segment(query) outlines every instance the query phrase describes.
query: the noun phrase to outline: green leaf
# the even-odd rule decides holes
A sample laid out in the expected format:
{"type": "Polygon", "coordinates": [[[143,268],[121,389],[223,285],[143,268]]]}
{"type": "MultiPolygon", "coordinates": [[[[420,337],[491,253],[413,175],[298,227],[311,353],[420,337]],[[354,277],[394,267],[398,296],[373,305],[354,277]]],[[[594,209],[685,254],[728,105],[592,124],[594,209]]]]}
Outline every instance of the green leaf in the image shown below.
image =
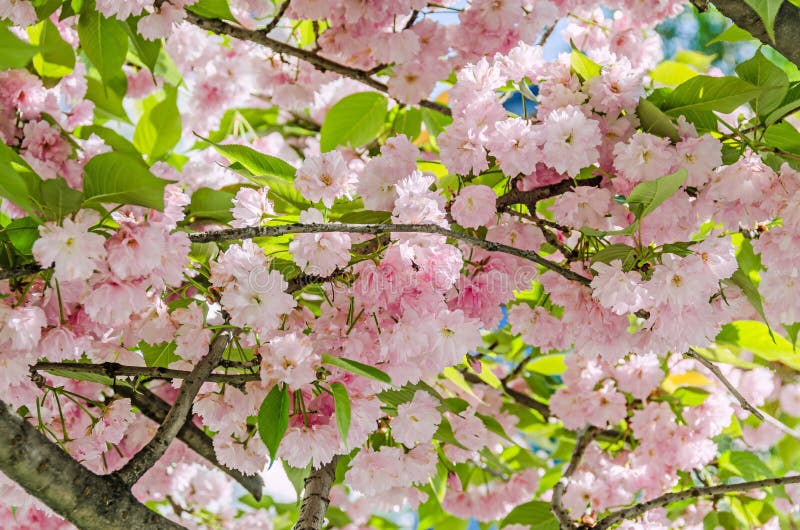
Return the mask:
{"type": "Polygon", "coordinates": [[[698,406],[704,402],[710,394],[710,393],[702,388],[683,386],[678,388],[673,392],[673,396],[684,406],[698,406]]]}
{"type": "Polygon", "coordinates": [[[388,99],[381,94],[374,92],[361,92],[344,97],[331,108],[326,115],[321,128],[320,147],[322,152],[330,151],[341,145],[356,148],[360,147],[376,138],[383,127],[387,112],[388,99]]]}
{"type": "Polygon", "coordinates": [[[735,321],[725,325],[715,339],[716,344],[730,345],[749,350],[757,356],[768,361],[778,361],[796,370],[800,370],[800,355],[796,352],[791,343],[781,336],[771,331],[763,322],[749,321],[735,321]]]}
{"type": "Polygon", "coordinates": [[[745,3],[751,7],[760,17],[771,40],[774,44],[775,40],[774,29],[775,19],[782,4],[783,4],[783,0],[745,0],[745,3]]]}
{"type": "Polygon", "coordinates": [[[141,160],[141,155],[137,148],[127,139],[115,131],[111,129],[97,125],[89,125],[77,128],[74,133],[76,137],[83,139],[88,139],[93,133],[100,138],[115,151],[117,151],[129,154],[141,160]]]}
{"type": "Polygon", "coordinates": [[[784,117],[789,115],[800,108],[800,81],[791,83],[783,102],[764,119],[765,125],[769,126],[784,117]]]}
{"type": "Polygon", "coordinates": [[[335,357],[328,354],[323,354],[322,359],[323,363],[335,366],[346,371],[365,377],[385,383],[392,383],[388,374],[376,368],[350,359],[339,357],[335,357]]]}
{"type": "Polygon", "coordinates": [[[295,176],[296,170],[293,166],[282,160],[273,156],[261,153],[250,147],[236,144],[219,144],[200,136],[200,138],[209,143],[221,154],[232,163],[238,163],[254,177],[249,179],[255,183],[262,185],[268,185],[266,181],[261,180],[256,177],[271,176],[280,178],[288,182],[293,182],[295,176]]]}
{"type": "Polygon", "coordinates": [[[668,116],[655,105],[646,99],[642,98],[637,106],[636,113],[640,120],[640,125],[643,131],[656,135],[669,138],[677,142],[680,138],[679,134],[676,127],[669,116],[668,116]]]}
{"type": "Polygon", "coordinates": [[[688,65],[674,61],[663,61],[656,66],[650,73],[651,78],[656,82],[671,86],[676,86],[700,74],[688,65]]]}
{"type": "Polygon", "coordinates": [[[434,435],[434,438],[439,441],[453,445],[462,449],[466,449],[467,448],[455,438],[451,425],[447,419],[443,417],[434,435]]]}
{"type": "Polygon", "coordinates": [[[773,472],[758,456],[750,452],[740,451],[726,451],[719,456],[718,463],[720,470],[724,470],[736,476],[741,477],[747,481],[760,480],[772,476],[773,472]]]}
{"type": "Polygon", "coordinates": [[[96,204],[101,203],[115,203],[139,205],[158,210],[163,210],[163,191],[169,181],[154,176],[142,161],[124,153],[110,152],[95,156],[85,165],[84,190],[86,203],[96,204]]]}
{"type": "Polygon", "coordinates": [[[734,24],[733,24],[706,44],[707,47],[717,42],[741,42],[745,41],[756,40],[749,32],[734,24]]]}
{"type": "Polygon", "coordinates": [[[405,134],[412,141],[418,137],[421,131],[422,115],[420,109],[408,107],[400,110],[397,115],[393,123],[393,130],[400,134],[405,134]]]}
{"type": "Polygon", "coordinates": [[[205,18],[229,20],[232,21],[237,21],[230,10],[227,0],[201,0],[185,8],[192,12],[205,18]]]}
{"type": "Polygon", "coordinates": [[[131,123],[124,108],[122,102],[127,90],[127,79],[123,76],[117,77],[113,79],[105,85],[93,77],[86,76],[87,86],[86,98],[94,102],[96,107],[95,114],[104,114],[109,118],[115,119],[117,118],[129,123],[131,123]]]}
{"type": "Polygon", "coordinates": [[[146,366],[151,367],[160,367],[167,368],[171,363],[182,360],[175,352],[177,347],[174,341],[160,343],[156,345],[151,345],[145,342],[140,342],[137,347],[142,353],[146,366]]]}
{"type": "Polygon", "coordinates": [[[30,61],[37,52],[37,48],[22,40],[17,37],[4,25],[0,25],[0,70],[25,68],[30,61]]]}
{"type": "Polygon", "coordinates": [[[748,274],[745,274],[741,268],[741,267],[734,272],[730,279],[730,282],[740,288],[747,299],[763,320],[767,322],[763,306],[763,300],[755,284],[748,274]]]}
{"type": "Polygon", "coordinates": [[[531,530],[558,530],[559,524],[551,510],[550,504],[542,501],[532,501],[515,507],[503,520],[500,525],[501,528],[514,524],[529,525],[531,530]]]}
{"type": "Polygon", "coordinates": [[[590,59],[584,54],[576,48],[574,44],[570,42],[572,49],[570,56],[570,63],[572,68],[584,82],[599,75],[601,71],[601,66],[590,59]]]}
{"type": "Polygon", "coordinates": [[[98,71],[104,83],[122,74],[121,69],[126,57],[128,46],[127,32],[125,24],[115,18],[106,18],[95,9],[94,2],[85,2],[78,21],[77,29],[82,49],[91,62],[98,71]]]}
{"type": "Polygon", "coordinates": [[[748,102],[759,94],[762,89],[736,77],[714,77],[702,75],[689,79],[677,87],[666,99],[663,109],[668,115],[678,116],[688,111],[712,110],[727,113],[731,112],[741,105],[748,102]]]}
{"type": "Polygon", "coordinates": [[[782,122],[769,126],[764,133],[764,141],[767,145],[789,153],[800,154],[800,133],[789,122],[783,121],[782,122]]]}
{"type": "Polygon", "coordinates": [[[133,143],[140,152],[146,155],[151,163],[161,158],[176,146],[181,137],[182,129],[180,113],[177,106],[177,88],[169,86],[165,88],[165,98],[159,102],[152,96],[145,101],[145,110],[136,127],[133,137],[133,143]]]}
{"type": "Polygon", "coordinates": [[[72,73],[75,63],[75,55],[72,47],[61,37],[57,27],[47,18],[37,24],[27,28],[30,43],[38,48],[38,52],[33,58],[33,66],[37,73],[44,78],[58,79],[72,73]]]}
{"type": "Polygon", "coordinates": [[[481,420],[487,430],[513,444],[513,440],[508,436],[503,427],[494,417],[478,413],[474,415],[481,420]]]}
{"type": "Polygon", "coordinates": [[[635,186],[628,197],[627,202],[632,212],[640,219],[653,211],[661,204],[679,190],[687,178],[687,171],[682,168],[674,173],[660,177],[654,180],[643,182],[635,186]]]}
{"type": "Polygon", "coordinates": [[[758,49],[754,57],[736,66],[736,72],[740,78],[763,89],[750,103],[757,115],[763,117],[781,105],[789,90],[789,79],[784,71],[766,58],[758,49]]]}
{"type": "Polygon", "coordinates": [[[445,127],[446,127],[452,123],[452,117],[437,111],[425,108],[421,108],[422,119],[425,125],[427,132],[432,136],[437,136],[443,132],[445,127]]]}
{"type": "Polygon", "coordinates": [[[233,218],[231,211],[233,204],[234,194],[229,192],[202,187],[196,190],[192,195],[189,207],[188,215],[193,219],[212,219],[224,223],[230,222],[233,218]]]}
{"type": "Polygon", "coordinates": [[[41,194],[44,205],[52,211],[54,219],[61,219],[66,216],[76,212],[80,207],[83,201],[83,193],[70,187],[63,178],[49,179],[41,182],[41,194]]]}
{"type": "Polygon", "coordinates": [[[2,230],[19,253],[25,255],[31,255],[34,242],[39,238],[39,233],[38,229],[39,225],[35,220],[29,217],[22,218],[13,220],[2,230]]]}
{"type": "Polygon", "coordinates": [[[351,419],[351,406],[348,394],[345,386],[341,383],[336,382],[331,385],[331,390],[334,398],[336,422],[340,437],[347,448],[347,439],[349,431],[351,419]]]}
{"type": "Polygon", "coordinates": [[[623,264],[636,255],[636,249],[628,245],[619,243],[609,245],[596,253],[592,256],[591,261],[593,263],[600,262],[608,264],[615,260],[619,260],[623,264]]]}
{"type": "Polygon", "coordinates": [[[552,354],[537,357],[530,361],[526,365],[526,369],[535,372],[546,375],[561,375],[566,371],[565,354],[552,354]]]}
{"type": "Polygon", "coordinates": [[[362,211],[348,212],[339,217],[338,221],[347,224],[380,224],[389,222],[391,218],[391,213],[383,211],[361,210],[362,211]]]}
{"type": "Polygon", "coordinates": [[[258,431],[261,438],[268,450],[270,458],[270,468],[274,462],[279,446],[288,428],[290,401],[288,389],[285,384],[273,386],[260,406],[257,421],[258,431]]]}
{"type": "Polygon", "coordinates": [[[137,28],[140,17],[129,17],[126,22],[125,27],[136,55],[141,62],[146,66],[151,73],[154,73],[158,61],[162,46],[161,39],[149,40],[142,37],[137,28]]]}
{"type": "Polygon", "coordinates": [[[309,475],[311,468],[310,464],[304,468],[295,468],[284,462],[282,462],[283,468],[296,493],[297,499],[301,499],[304,486],[305,478],[309,475]]]}
{"type": "Polygon", "coordinates": [[[30,214],[35,214],[36,210],[31,199],[33,195],[32,188],[27,182],[35,181],[38,190],[41,181],[26,162],[14,151],[4,143],[0,141],[0,197],[7,199],[30,214]]]}

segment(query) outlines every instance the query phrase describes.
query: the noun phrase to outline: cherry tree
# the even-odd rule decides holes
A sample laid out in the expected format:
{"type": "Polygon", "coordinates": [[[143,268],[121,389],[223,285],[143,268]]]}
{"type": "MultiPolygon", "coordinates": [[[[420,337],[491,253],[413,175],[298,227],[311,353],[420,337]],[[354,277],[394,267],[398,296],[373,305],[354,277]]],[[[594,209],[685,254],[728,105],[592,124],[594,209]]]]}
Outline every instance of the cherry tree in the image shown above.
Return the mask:
{"type": "Polygon", "coordinates": [[[800,516],[800,352],[800,281],[794,253],[800,239],[800,3],[795,0],[605,0],[441,0],[0,0],[0,519],[7,528],[393,529],[392,511],[414,511],[420,528],[464,529],[471,520],[486,529],[795,528],[800,516]],[[655,25],[685,12],[727,21],[715,42],[750,42],[749,55],[725,72],[696,50],[665,59],[655,25]],[[297,503],[271,497],[274,469],[283,470],[296,491],[297,503]],[[553,40],[569,43],[563,53],[549,52],[553,40]]]}

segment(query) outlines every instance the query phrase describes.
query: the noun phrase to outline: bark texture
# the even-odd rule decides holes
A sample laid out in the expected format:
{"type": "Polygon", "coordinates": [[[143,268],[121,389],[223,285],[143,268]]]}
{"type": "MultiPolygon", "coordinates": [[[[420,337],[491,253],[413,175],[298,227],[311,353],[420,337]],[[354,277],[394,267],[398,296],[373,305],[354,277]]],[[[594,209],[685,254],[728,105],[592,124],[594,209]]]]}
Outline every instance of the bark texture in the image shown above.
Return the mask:
{"type": "Polygon", "coordinates": [[[796,65],[800,66],[800,10],[789,2],[784,1],[776,17],[774,26],[775,42],[771,41],[763,22],[757,13],[742,0],[713,0],[713,5],[723,14],[729,18],[738,26],[746,30],[765,44],[772,46],[796,65]]]}
{"type": "Polygon", "coordinates": [[[30,493],[63,517],[84,530],[179,529],[183,527],[164,518],[137,501],[130,491],[130,487],[115,477],[97,475],[88,470],[39,432],[36,428],[12,411],[6,403],[0,401],[0,456],[0,470],[30,493]]]}
{"type": "Polygon", "coordinates": [[[328,497],[335,475],[338,457],[334,457],[332,461],[317,469],[313,469],[305,481],[304,493],[299,515],[293,530],[321,530],[324,524],[325,516],[330,501],[328,497]]]}

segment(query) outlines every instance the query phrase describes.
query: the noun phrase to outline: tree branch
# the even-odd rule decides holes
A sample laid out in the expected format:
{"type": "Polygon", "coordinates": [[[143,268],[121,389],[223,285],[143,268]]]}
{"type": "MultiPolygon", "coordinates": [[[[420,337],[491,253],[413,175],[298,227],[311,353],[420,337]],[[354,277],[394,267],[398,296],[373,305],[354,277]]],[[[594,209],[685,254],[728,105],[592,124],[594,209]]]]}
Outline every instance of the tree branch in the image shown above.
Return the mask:
{"type": "Polygon", "coordinates": [[[770,39],[763,22],[756,12],[742,0],[713,0],[714,6],[724,15],[729,18],[739,27],[746,30],[752,35],[763,43],[773,47],[796,65],[800,66],[800,9],[788,1],[784,1],[779,10],[774,23],[775,43],[770,39]]]}
{"type": "Polygon", "coordinates": [[[562,499],[569,480],[576,471],[586,449],[595,436],[599,432],[595,427],[588,426],[579,431],[577,436],[576,443],[572,456],[567,468],[561,478],[554,487],[551,504],[551,509],[559,521],[559,525],[562,530],[574,530],[576,527],[566,510],[562,504],[562,499]]]}
{"type": "Polygon", "coordinates": [[[99,476],[88,470],[44,436],[33,426],[10,410],[7,404],[0,401],[0,458],[0,470],[34,496],[38,498],[57,513],[80,528],[87,530],[129,530],[133,528],[179,529],[183,527],[166,519],[138,502],[131,492],[129,486],[114,476],[99,476]]]}
{"type": "Polygon", "coordinates": [[[303,498],[297,522],[293,527],[293,530],[321,530],[325,519],[325,515],[330,501],[328,497],[331,486],[335,478],[336,467],[338,460],[338,456],[334,456],[333,460],[319,468],[313,469],[305,481],[303,498]]]}
{"type": "MultiPolygon", "coordinates": [[[[221,20],[205,18],[186,10],[186,20],[191,23],[201,28],[216,34],[226,35],[241,40],[249,41],[266,47],[277,53],[292,56],[309,63],[321,71],[331,71],[358,81],[378,91],[388,93],[387,85],[372,78],[367,71],[353,68],[320,56],[314,52],[294,47],[288,44],[271,38],[262,30],[250,30],[239,27],[233,26],[221,20]]],[[[451,115],[450,108],[429,100],[421,100],[418,105],[447,115],[451,115]]]]}
{"type": "Polygon", "coordinates": [[[742,492],[769,487],[800,483],[800,475],[777,477],[754,481],[705,487],[695,487],[681,491],[668,493],[656,498],[613,513],[597,522],[594,526],[581,525],[578,530],[604,530],[624,520],[635,518],[653,509],[666,506],[672,503],[699,497],[719,495],[726,493],[742,492]]]}
{"type": "Polygon", "coordinates": [[[174,404],[160,425],[152,440],[121,469],[115,473],[123,482],[129,485],[135,484],[144,473],[162,456],[185,423],[189,415],[194,399],[203,383],[220,361],[231,337],[231,333],[223,329],[213,340],[210,346],[208,354],[201,359],[189,376],[185,378],[174,404]]]}
{"type": "Polygon", "coordinates": [[[10,269],[0,269],[0,281],[10,279],[12,279],[29,275],[34,274],[43,270],[36,264],[28,264],[10,269]]]}
{"type": "Polygon", "coordinates": [[[536,202],[565,193],[572,190],[577,186],[598,186],[602,180],[602,176],[576,181],[568,178],[556,183],[540,187],[525,191],[521,191],[514,187],[508,192],[498,198],[496,205],[498,212],[514,204],[522,204],[526,205],[531,213],[535,213],[536,202]]]}
{"type": "Polygon", "coordinates": [[[295,224],[238,228],[193,234],[189,236],[191,241],[200,243],[239,240],[257,237],[273,237],[287,234],[337,232],[347,233],[378,234],[386,232],[395,233],[424,233],[440,235],[465,242],[492,252],[501,252],[516,256],[538,264],[561,275],[565,278],[588,286],[591,280],[541,256],[535,252],[520,249],[440,227],[432,224],[333,224],[295,224]]]}
{"type": "MultiPolygon", "coordinates": [[[[121,377],[140,377],[169,380],[190,378],[194,372],[157,367],[147,367],[123,365],[109,362],[94,364],[71,362],[38,362],[30,367],[32,372],[50,372],[60,376],[63,372],[78,374],[94,374],[106,376],[110,378],[121,377]]],[[[225,374],[211,373],[203,381],[238,385],[253,381],[259,381],[261,376],[257,373],[247,373],[225,374]]]]}
{"type": "MultiPolygon", "coordinates": [[[[257,474],[250,476],[242,474],[240,471],[226,467],[217,460],[212,439],[199,428],[188,418],[181,428],[177,436],[182,441],[192,450],[235,480],[257,500],[261,500],[264,483],[262,477],[257,474]]],[[[170,405],[141,384],[135,389],[126,385],[120,385],[115,388],[117,395],[131,399],[132,404],[138,408],[143,414],[158,424],[163,423],[170,409],[170,405]]]]}
{"type": "Polygon", "coordinates": [[[761,421],[768,423],[796,439],[800,440],[800,432],[790,427],[771,415],[749,403],[726,377],[722,373],[719,368],[694,350],[691,349],[683,354],[685,356],[694,359],[708,369],[728,390],[736,399],[742,408],[748,411],[761,421]]]}
{"type": "Polygon", "coordinates": [[[262,31],[266,34],[269,34],[279,24],[281,19],[285,13],[290,4],[291,0],[285,0],[280,6],[275,14],[272,19],[262,31]]]}

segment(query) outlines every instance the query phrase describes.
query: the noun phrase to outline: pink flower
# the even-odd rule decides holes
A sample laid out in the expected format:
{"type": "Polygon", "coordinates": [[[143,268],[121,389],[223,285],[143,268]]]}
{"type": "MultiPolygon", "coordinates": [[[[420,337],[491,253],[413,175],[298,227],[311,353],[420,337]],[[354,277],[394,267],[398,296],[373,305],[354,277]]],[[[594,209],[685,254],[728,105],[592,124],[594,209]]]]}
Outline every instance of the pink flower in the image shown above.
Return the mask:
{"type": "Polygon", "coordinates": [[[578,229],[585,226],[604,229],[607,225],[606,216],[610,209],[613,198],[607,189],[584,186],[579,186],[572,191],[564,193],[557,198],[551,209],[556,220],[561,223],[578,229]]]}
{"type": "Polygon", "coordinates": [[[630,358],[615,368],[615,377],[618,388],[624,392],[631,393],[635,398],[644,400],[658,387],[664,378],[664,374],[657,356],[653,354],[645,355],[641,355],[631,354],[630,358]]]}
{"type": "Polygon", "coordinates": [[[491,136],[487,145],[491,153],[497,160],[499,165],[506,175],[513,176],[519,174],[529,174],[533,172],[540,158],[539,147],[539,135],[526,119],[513,118],[497,122],[495,126],[495,131],[491,136]]]}
{"type": "Polygon", "coordinates": [[[55,277],[63,281],[88,278],[106,256],[105,241],[104,237],[88,230],[99,221],[99,214],[92,210],[81,210],[75,217],[74,221],[68,218],[63,219],[62,227],[57,226],[53,223],[48,223],[38,228],[41,236],[33,245],[33,254],[39,264],[45,268],[55,264],[55,277]]]}
{"type": "Polygon", "coordinates": [[[586,117],[579,107],[573,105],[569,105],[563,108],[552,110],[544,119],[538,127],[543,141],[542,152],[542,161],[559,172],[574,177],[584,168],[596,163],[599,157],[598,147],[602,137],[598,122],[586,117]]]}
{"type": "Polygon", "coordinates": [[[668,139],[659,137],[648,133],[637,132],[627,143],[618,143],[614,149],[614,165],[630,183],[635,183],[652,180],[668,174],[676,160],[674,148],[670,144],[668,139]]]}
{"type": "Polygon", "coordinates": [[[269,387],[282,382],[288,385],[290,389],[297,390],[316,379],[316,370],[320,362],[320,356],[314,352],[311,341],[308,336],[296,333],[291,333],[273,338],[259,349],[262,358],[260,374],[262,383],[269,387]]]}
{"type": "MultiPolygon", "coordinates": [[[[306,272],[311,274],[325,277],[333,273],[336,269],[345,267],[350,260],[351,239],[349,235],[345,233],[330,232],[324,233],[295,234],[293,241],[289,245],[289,250],[298,266],[306,272]]],[[[324,220],[321,212],[313,208],[300,213],[299,222],[306,224],[323,224],[324,220]]]]}
{"type": "Polygon", "coordinates": [[[331,151],[321,155],[307,158],[297,171],[295,186],[305,198],[313,202],[321,200],[326,207],[331,208],[336,197],[349,196],[356,181],[356,177],[350,170],[341,153],[337,151],[331,151]]]}
{"type": "Polygon", "coordinates": [[[634,272],[623,272],[621,260],[614,260],[608,265],[601,262],[594,263],[592,267],[599,272],[592,280],[593,297],[598,300],[600,304],[610,309],[615,313],[621,315],[638,311],[648,305],[649,297],[641,279],[641,274],[634,272]]]}
{"type": "Polygon", "coordinates": [[[250,226],[258,226],[261,222],[264,216],[274,215],[273,203],[267,197],[269,187],[264,187],[257,189],[246,187],[241,187],[233,200],[234,206],[231,211],[235,220],[231,222],[231,226],[238,228],[250,226]]]}
{"type": "Polygon", "coordinates": [[[496,215],[496,194],[492,189],[484,185],[473,185],[464,187],[452,204],[451,213],[453,217],[461,226],[469,228],[478,228],[491,222],[496,215]]]}
{"type": "Polygon", "coordinates": [[[398,405],[397,415],[391,422],[393,438],[408,447],[412,447],[417,443],[426,443],[430,442],[441,420],[441,415],[437,409],[438,401],[425,391],[417,391],[410,402],[398,405]]]}
{"type": "Polygon", "coordinates": [[[29,351],[35,349],[41,337],[41,330],[47,323],[45,313],[40,307],[30,306],[10,309],[3,307],[0,311],[0,320],[2,324],[0,328],[0,344],[10,342],[11,348],[15,350],[29,351]]]}

